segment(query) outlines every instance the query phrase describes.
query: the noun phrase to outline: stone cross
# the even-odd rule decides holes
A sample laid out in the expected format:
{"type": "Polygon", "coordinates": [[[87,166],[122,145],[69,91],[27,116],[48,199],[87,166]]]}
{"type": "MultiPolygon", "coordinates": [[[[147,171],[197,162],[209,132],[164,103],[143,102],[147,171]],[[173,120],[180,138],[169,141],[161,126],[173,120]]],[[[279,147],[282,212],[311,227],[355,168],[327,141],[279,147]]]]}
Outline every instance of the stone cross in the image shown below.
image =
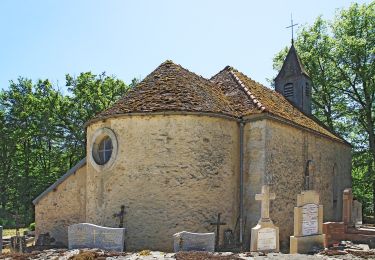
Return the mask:
{"type": "Polygon", "coordinates": [[[216,227],[216,233],[215,244],[216,250],[218,249],[219,245],[220,238],[219,240],[220,232],[220,225],[226,225],[226,223],[220,221],[221,213],[218,213],[217,220],[218,221],[210,223],[210,225],[215,225],[216,227]]]}
{"type": "Polygon", "coordinates": [[[285,28],[291,28],[292,34],[292,45],[294,42],[293,27],[299,25],[297,24],[293,24],[293,20],[292,15],[291,13],[291,25],[285,28]]]}
{"type": "Polygon", "coordinates": [[[113,214],[114,219],[115,218],[119,218],[119,228],[123,228],[124,224],[124,217],[126,213],[125,210],[125,205],[121,205],[121,211],[118,213],[113,214]]]}
{"type": "Polygon", "coordinates": [[[256,194],[255,199],[256,200],[260,200],[261,202],[261,217],[260,221],[263,222],[270,222],[269,212],[270,208],[270,200],[274,200],[275,199],[275,195],[274,193],[270,193],[270,187],[267,185],[263,185],[262,188],[262,193],[260,194],[256,194]]]}

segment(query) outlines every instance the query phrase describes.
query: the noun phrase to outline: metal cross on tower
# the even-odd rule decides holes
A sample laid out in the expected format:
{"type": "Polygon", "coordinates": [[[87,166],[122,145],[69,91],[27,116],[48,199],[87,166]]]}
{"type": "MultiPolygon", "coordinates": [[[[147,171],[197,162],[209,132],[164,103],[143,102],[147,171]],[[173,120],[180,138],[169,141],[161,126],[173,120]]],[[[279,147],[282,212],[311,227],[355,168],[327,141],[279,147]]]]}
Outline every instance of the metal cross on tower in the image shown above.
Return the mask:
{"type": "Polygon", "coordinates": [[[292,39],[291,40],[293,46],[294,40],[293,27],[299,25],[296,23],[297,24],[293,24],[293,20],[292,15],[291,13],[291,25],[285,28],[291,28],[292,35],[292,39]]]}
{"type": "Polygon", "coordinates": [[[215,225],[216,227],[215,247],[217,251],[219,247],[219,243],[220,239],[219,240],[220,232],[220,225],[226,225],[226,223],[220,221],[221,213],[218,213],[217,220],[218,221],[210,223],[210,225],[215,225]]]}

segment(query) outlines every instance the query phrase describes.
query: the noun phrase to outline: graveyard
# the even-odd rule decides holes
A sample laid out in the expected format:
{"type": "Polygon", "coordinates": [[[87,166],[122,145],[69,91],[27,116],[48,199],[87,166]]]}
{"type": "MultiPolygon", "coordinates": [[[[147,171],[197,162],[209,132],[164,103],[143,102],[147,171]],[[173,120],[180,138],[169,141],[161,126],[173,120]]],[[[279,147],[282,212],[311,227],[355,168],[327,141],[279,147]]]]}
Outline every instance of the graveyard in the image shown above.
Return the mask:
{"type": "MultiPolygon", "coordinates": [[[[0,259],[130,259],[178,259],[182,260],[197,259],[324,259],[375,259],[375,226],[362,224],[362,217],[358,212],[358,202],[353,200],[351,189],[345,189],[343,195],[343,219],[339,222],[329,222],[323,223],[323,207],[320,203],[319,194],[313,190],[306,190],[297,195],[297,204],[294,210],[294,232],[290,239],[290,250],[284,249],[280,251],[278,228],[273,223],[269,212],[270,202],[275,199],[275,195],[270,190],[270,186],[264,185],[260,194],[256,194],[256,200],[260,201],[261,207],[261,216],[256,226],[252,228],[250,251],[246,252],[243,248],[228,247],[228,242],[224,236],[224,244],[222,244],[219,236],[220,226],[226,223],[220,222],[220,213],[216,222],[210,223],[217,229],[211,233],[195,233],[183,231],[173,235],[174,252],[153,251],[146,249],[136,252],[130,252],[126,250],[126,228],[122,227],[114,228],[85,223],[74,224],[68,227],[68,248],[57,244],[54,239],[47,234],[40,234],[35,241],[35,233],[23,228],[23,235],[16,228],[16,233],[9,236],[2,236],[3,230],[0,226],[0,245],[3,249],[0,259]]],[[[123,226],[124,214],[119,213],[119,226],[123,226]]]]}

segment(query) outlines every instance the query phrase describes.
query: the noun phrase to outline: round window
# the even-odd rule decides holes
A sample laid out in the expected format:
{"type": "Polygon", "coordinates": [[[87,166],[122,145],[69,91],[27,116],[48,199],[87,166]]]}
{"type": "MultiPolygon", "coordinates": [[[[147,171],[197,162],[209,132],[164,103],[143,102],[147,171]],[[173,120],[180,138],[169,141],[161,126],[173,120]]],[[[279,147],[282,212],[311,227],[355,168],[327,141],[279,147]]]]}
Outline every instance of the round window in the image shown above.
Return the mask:
{"type": "Polygon", "coordinates": [[[112,142],[109,136],[105,136],[99,143],[97,151],[97,156],[94,155],[94,159],[97,164],[102,165],[103,165],[108,162],[112,154],[112,148],[113,150],[112,142]]]}
{"type": "Polygon", "coordinates": [[[91,148],[91,157],[94,167],[98,170],[104,170],[109,168],[113,163],[115,159],[117,152],[117,141],[116,137],[114,133],[111,129],[107,128],[99,128],[94,134],[92,139],[91,148]]]}

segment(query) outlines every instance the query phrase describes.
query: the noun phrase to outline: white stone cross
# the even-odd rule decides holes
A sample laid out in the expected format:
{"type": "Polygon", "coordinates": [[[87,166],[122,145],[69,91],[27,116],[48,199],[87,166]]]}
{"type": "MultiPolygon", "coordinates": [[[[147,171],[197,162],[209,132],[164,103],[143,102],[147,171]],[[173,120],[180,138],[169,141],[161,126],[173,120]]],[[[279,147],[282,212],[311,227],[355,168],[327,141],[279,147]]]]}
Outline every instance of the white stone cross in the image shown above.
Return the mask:
{"type": "Polygon", "coordinates": [[[268,222],[270,221],[269,214],[270,204],[270,200],[274,200],[275,199],[275,195],[274,193],[270,193],[270,187],[267,185],[263,185],[262,188],[262,193],[260,194],[256,194],[255,199],[256,200],[260,200],[261,202],[261,217],[260,221],[264,222],[268,222]]]}

